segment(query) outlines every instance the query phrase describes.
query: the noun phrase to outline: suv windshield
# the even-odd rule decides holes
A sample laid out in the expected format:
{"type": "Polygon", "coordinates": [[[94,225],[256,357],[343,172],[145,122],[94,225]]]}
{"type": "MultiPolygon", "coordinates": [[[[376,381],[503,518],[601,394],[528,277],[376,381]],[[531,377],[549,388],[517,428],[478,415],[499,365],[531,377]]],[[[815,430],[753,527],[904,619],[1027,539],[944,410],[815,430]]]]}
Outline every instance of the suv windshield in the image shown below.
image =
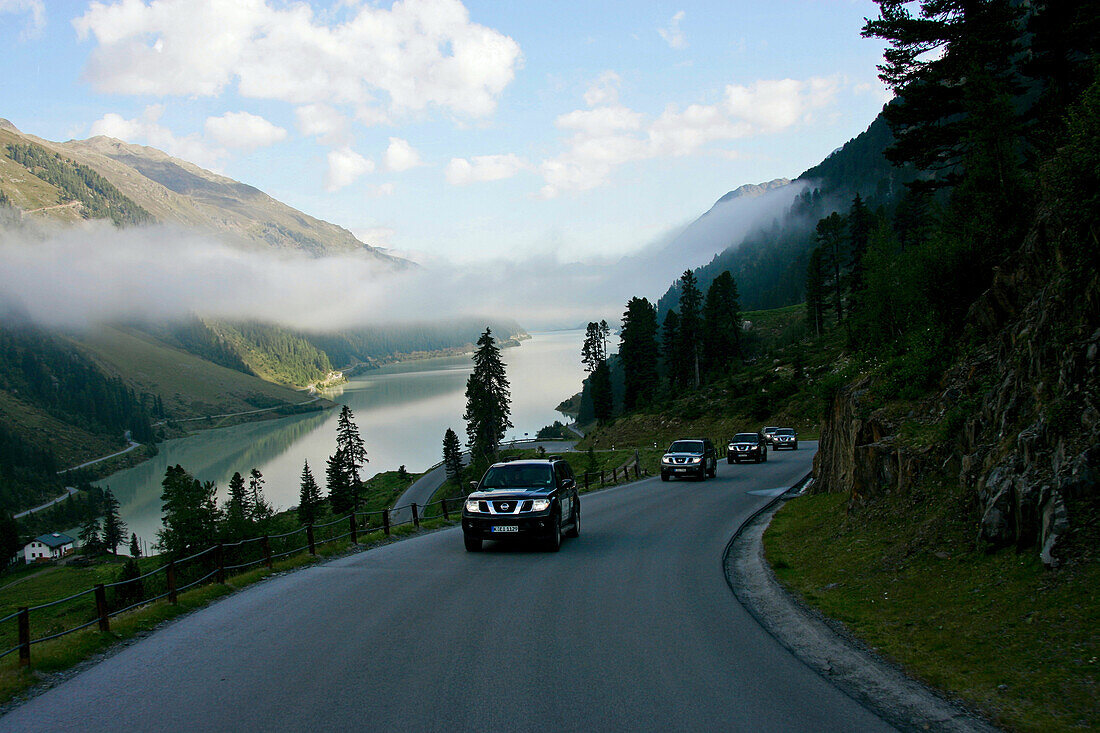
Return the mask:
{"type": "Polygon", "coordinates": [[[753,433],[742,433],[734,436],[731,442],[738,443],[753,443],[757,442],[758,438],[757,434],[753,433]]]}
{"type": "Polygon", "coordinates": [[[788,428],[784,428],[782,429],[777,429],[775,432],[776,435],[795,435],[795,430],[788,428]]]}
{"type": "Polygon", "coordinates": [[[668,453],[681,453],[702,454],[704,451],[704,445],[702,441],[676,441],[669,447],[668,453]]]}
{"type": "Polygon", "coordinates": [[[550,487],[554,485],[552,468],[548,465],[505,465],[491,467],[487,472],[479,487],[479,491],[507,490],[525,488],[541,488],[550,487]]]}

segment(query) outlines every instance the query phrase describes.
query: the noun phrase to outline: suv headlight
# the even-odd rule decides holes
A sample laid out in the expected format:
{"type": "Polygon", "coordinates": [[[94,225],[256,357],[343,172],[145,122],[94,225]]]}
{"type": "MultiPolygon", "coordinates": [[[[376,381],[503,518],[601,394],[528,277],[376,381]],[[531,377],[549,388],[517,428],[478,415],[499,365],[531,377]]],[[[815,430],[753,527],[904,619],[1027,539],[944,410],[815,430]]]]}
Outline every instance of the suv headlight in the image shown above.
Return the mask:
{"type": "Polygon", "coordinates": [[[662,460],[661,458],[663,464],[671,464],[672,462],[671,458],[670,457],[666,455],[667,456],[662,456],[662,460]]]}
{"type": "Polygon", "coordinates": [[[465,503],[465,507],[466,511],[475,513],[480,511],[479,506],[479,502],[476,500],[467,500],[465,503]]]}
{"type": "Polygon", "coordinates": [[[694,457],[689,460],[693,464],[697,464],[702,462],[702,457],[694,457]]]}
{"type": "Polygon", "coordinates": [[[550,499],[536,499],[532,501],[532,506],[531,510],[537,512],[544,511],[548,509],[551,503],[550,499]]]}

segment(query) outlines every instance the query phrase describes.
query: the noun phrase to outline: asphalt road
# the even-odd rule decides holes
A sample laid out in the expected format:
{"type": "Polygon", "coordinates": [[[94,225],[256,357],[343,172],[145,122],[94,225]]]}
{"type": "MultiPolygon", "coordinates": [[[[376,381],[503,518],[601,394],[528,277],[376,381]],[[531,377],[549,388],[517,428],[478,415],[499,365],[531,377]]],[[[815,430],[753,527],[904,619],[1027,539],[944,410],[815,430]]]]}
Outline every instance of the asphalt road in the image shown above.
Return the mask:
{"type": "Polygon", "coordinates": [[[722,553],[733,531],[772,494],[807,474],[815,444],[804,442],[802,450],[779,454],[763,465],[719,465],[719,479],[702,482],[651,479],[583,496],[581,538],[566,540],[559,554],[490,543],[482,553],[466,554],[457,528],[428,534],[262,582],[176,622],[0,718],[0,731],[383,729],[449,731],[569,730],[844,731],[890,730],[885,723],[791,656],[737,604],[723,576],[722,553]]]}

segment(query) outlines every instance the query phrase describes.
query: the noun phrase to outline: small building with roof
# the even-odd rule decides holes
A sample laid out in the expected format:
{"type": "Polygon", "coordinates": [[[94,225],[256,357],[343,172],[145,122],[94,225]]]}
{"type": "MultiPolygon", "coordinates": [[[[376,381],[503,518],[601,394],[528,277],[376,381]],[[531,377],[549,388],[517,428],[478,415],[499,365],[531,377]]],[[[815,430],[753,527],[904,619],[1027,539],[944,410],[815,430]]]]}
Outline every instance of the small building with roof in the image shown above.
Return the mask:
{"type": "Polygon", "coordinates": [[[28,542],[23,549],[24,558],[26,563],[43,562],[62,558],[73,552],[75,547],[75,540],[66,534],[55,532],[41,535],[28,542]]]}

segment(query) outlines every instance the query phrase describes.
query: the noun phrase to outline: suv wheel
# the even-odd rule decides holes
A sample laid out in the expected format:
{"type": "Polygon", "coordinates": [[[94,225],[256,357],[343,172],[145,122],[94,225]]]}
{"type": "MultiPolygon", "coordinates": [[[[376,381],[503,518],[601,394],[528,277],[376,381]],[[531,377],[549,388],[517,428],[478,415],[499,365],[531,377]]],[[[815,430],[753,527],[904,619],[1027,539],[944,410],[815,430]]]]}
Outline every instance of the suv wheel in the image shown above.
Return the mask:
{"type": "Polygon", "coordinates": [[[464,541],[466,552],[479,552],[482,548],[482,539],[472,536],[468,534],[464,534],[464,541]]]}
{"type": "Polygon", "coordinates": [[[551,552],[556,552],[561,548],[562,538],[561,519],[560,514],[555,517],[553,530],[551,535],[547,542],[547,550],[551,552]]]}
{"type": "Polygon", "coordinates": [[[661,474],[661,479],[664,483],[665,482],[669,481],[669,476],[666,472],[662,471],[661,474]]]}
{"type": "Polygon", "coordinates": [[[573,520],[571,529],[566,534],[567,537],[574,538],[579,537],[580,531],[580,513],[579,506],[575,506],[573,520]]]}

